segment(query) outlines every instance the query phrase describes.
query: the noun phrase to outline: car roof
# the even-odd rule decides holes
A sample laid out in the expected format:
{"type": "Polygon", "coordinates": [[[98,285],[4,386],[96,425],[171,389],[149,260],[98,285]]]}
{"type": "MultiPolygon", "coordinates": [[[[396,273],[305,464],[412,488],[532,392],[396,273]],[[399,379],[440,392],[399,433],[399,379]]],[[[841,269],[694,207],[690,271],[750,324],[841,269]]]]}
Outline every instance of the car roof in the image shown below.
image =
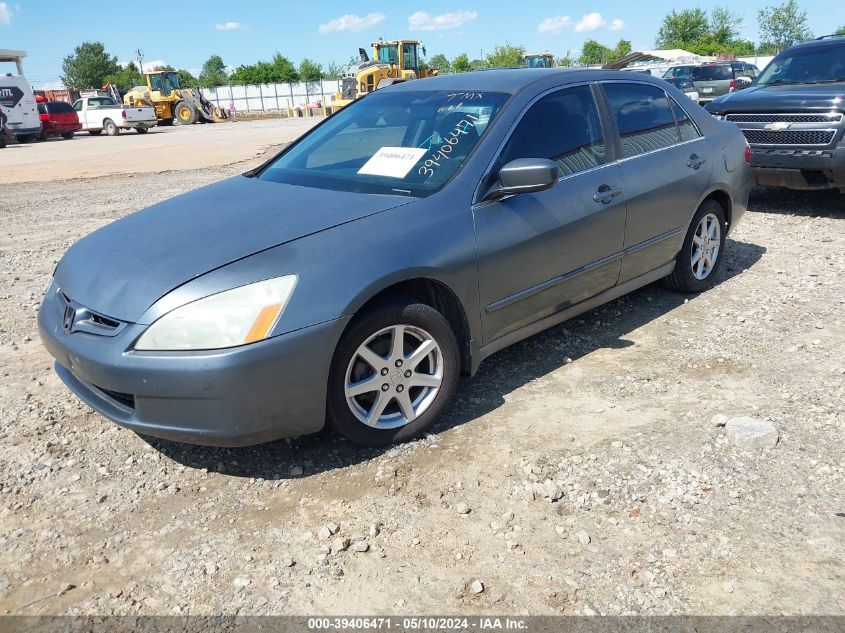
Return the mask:
{"type": "MultiPolygon", "coordinates": [[[[603,69],[533,68],[496,68],[460,73],[440,75],[420,81],[407,81],[389,86],[392,91],[438,91],[447,90],[470,91],[485,91],[515,93],[537,82],[557,78],[560,85],[590,81],[618,79],[628,81],[632,79],[630,72],[603,69]]],[[[659,80],[643,73],[641,78],[647,81],[651,78],[656,84],[659,80]]]]}
{"type": "Polygon", "coordinates": [[[845,36],[834,35],[825,37],[798,43],[786,49],[787,51],[796,48],[819,47],[824,47],[828,46],[833,47],[845,45],[845,36]]]}

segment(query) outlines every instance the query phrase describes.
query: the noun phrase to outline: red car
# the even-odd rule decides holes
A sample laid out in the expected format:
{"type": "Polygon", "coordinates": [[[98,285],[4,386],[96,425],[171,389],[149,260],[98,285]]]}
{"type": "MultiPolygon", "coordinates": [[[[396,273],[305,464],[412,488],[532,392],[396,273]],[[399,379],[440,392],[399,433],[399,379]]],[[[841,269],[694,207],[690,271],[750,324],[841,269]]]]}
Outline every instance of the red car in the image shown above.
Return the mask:
{"type": "Polygon", "coordinates": [[[75,132],[81,129],[81,125],[77,114],[71,105],[63,101],[39,101],[38,106],[42,127],[41,140],[46,140],[49,135],[55,134],[61,135],[64,139],[69,139],[73,138],[75,132]]]}

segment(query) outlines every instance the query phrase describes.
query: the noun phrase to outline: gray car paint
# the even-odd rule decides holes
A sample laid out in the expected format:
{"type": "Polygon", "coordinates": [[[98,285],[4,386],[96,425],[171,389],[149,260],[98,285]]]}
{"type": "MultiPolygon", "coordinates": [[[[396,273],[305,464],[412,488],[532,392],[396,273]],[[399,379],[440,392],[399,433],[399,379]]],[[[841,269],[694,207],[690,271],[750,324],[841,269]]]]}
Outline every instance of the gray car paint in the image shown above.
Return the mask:
{"type": "Polygon", "coordinates": [[[396,283],[421,278],[437,283],[459,304],[466,330],[467,372],[472,373],[484,357],[517,340],[670,272],[683,233],[660,248],[627,250],[659,236],[665,226],[685,230],[696,208],[710,193],[718,191],[731,200],[731,227],[744,213],[748,190],[748,168],[744,161],[731,172],[717,159],[722,149],[741,157],[746,142],[735,126],[716,120],[667,83],[644,75],[635,81],[661,86],[682,104],[705,136],[709,162],[708,182],[700,183],[700,174],[657,183],[662,193],[651,196],[646,178],[634,175],[637,160],[657,171],[676,161],[661,150],[563,179],[552,189],[491,203],[481,202],[497,152],[529,104],[549,90],[584,82],[633,80],[627,72],[520,69],[450,75],[392,86],[384,90],[483,90],[513,92],[513,96],[487,130],[459,172],[441,191],[422,199],[325,191],[238,177],[183,195],[112,224],[73,245],[59,265],[38,317],[41,334],[70,388],[111,420],[144,433],[195,443],[237,445],[319,430],[324,422],[328,365],[345,326],[367,301],[396,283]],[[222,290],[290,273],[299,275],[298,285],[271,339],[228,350],[187,353],[139,353],[130,348],[147,324],[178,306],[222,290]],[[95,312],[131,323],[113,338],[62,331],[56,287],[95,312]],[[600,208],[591,200],[592,191],[607,180],[627,189],[613,207],[600,208]],[[135,411],[116,411],[115,402],[91,385],[136,396],[135,411]],[[643,202],[633,221],[626,211],[629,198],[643,202]],[[643,272],[623,283],[618,280],[625,269],[643,272]]]}

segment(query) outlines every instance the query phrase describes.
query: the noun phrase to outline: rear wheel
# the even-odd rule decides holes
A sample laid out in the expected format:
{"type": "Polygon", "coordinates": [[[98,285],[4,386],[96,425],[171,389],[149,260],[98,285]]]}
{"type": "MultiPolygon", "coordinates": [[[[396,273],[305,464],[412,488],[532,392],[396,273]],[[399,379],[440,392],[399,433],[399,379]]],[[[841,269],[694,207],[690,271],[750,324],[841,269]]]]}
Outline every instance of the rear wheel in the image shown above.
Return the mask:
{"type": "Polygon", "coordinates": [[[17,141],[22,144],[28,143],[32,141],[35,137],[35,135],[31,134],[22,134],[24,135],[17,136],[17,141]]]}
{"type": "Polygon", "coordinates": [[[112,136],[116,136],[119,134],[120,130],[114,122],[110,119],[106,119],[104,122],[104,128],[107,135],[112,136]]]}
{"type": "Polygon", "coordinates": [[[73,130],[68,132],[62,133],[61,135],[64,139],[69,140],[73,138],[75,134],[73,130]]]}
{"type": "Polygon", "coordinates": [[[4,132],[0,128],[0,149],[2,149],[6,147],[7,143],[6,137],[4,132]]]}
{"type": "Polygon", "coordinates": [[[40,134],[37,136],[38,140],[42,141],[46,141],[48,138],[48,134],[46,130],[42,130],[40,134]]]}
{"type": "Polygon", "coordinates": [[[182,125],[190,125],[196,122],[198,116],[195,107],[187,101],[181,101],[177,103],[175,110],[175,119],[182,125]]]}
{"type": "Polygon", "coordinates": [[[102,131],[102,130],[90,130],[92,131],[88,131],[89,135],[95,135],[93,136],[100,135],[102,131]]]}
{"type": "Polygon", "coordinates": [[[158,122],[158,126],[172,126],[175,119],[171,118],[163,118],[165,119],[160,119],[158,122]]]}
{"type": "Polygon", "coordinates": [[[663,280],[669,288],[682,292],[691,293],[701,292],[712,285],[721,262],[726,232],[725,214],[721,205],[714,200],[708,200],[701,205],[692,220],[682,247],[677,257],[674,271],[663,280]]]}
{"type": "Polygon", "coordinates": [[[452,398],[458,383],[460,360],[456,338],[447,320],[437,311],[428,305],[397,299],[379,306],[361,315],[344,334],[335,352],[330,373],[328,389],[328,404],[329,422],[338,432],[356,443],[377,446],[408,440],[419,434],[437,420],[452,398]]]}
{"type": "Polygon", "coordinates": [[[148,130],[148,128],[144,127],[138,127],[134,130],[139,134],[146,134],[148,130]]]}

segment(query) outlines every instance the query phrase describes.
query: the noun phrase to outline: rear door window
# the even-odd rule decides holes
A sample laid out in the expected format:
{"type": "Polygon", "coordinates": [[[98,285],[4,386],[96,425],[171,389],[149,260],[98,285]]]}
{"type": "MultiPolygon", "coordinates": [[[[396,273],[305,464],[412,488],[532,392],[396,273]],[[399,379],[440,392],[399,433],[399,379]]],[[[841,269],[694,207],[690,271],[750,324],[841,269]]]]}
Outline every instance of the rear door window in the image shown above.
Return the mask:
{"type": "Polygon", "coordinates": [[[669,98],[663,90],[655,86],[642,84],[606,83],[604,87],[612,115],[615,119],[621,140],[621,158],[629,158],[637,155],[671,146],[679,142],[679,135],[669,98]]]}
{"type": "Polygon", "coordinates": [[[678,128],[680,142],[693,140],[702,136],[700,132],[685,110],[671,97],[669,97],[670,102],[676,121],[678,128]]]}
{"type": "Polygon", "coordinates": [[[500,165],[521,158],[542,158],[554,160],[558,163],[561,175],[570,175],[605,163],[605,140],[593,95],[588,85],[558,91],[542,98],[532,105],[517,125],[506,145],[500,159],[500,165]]]}

